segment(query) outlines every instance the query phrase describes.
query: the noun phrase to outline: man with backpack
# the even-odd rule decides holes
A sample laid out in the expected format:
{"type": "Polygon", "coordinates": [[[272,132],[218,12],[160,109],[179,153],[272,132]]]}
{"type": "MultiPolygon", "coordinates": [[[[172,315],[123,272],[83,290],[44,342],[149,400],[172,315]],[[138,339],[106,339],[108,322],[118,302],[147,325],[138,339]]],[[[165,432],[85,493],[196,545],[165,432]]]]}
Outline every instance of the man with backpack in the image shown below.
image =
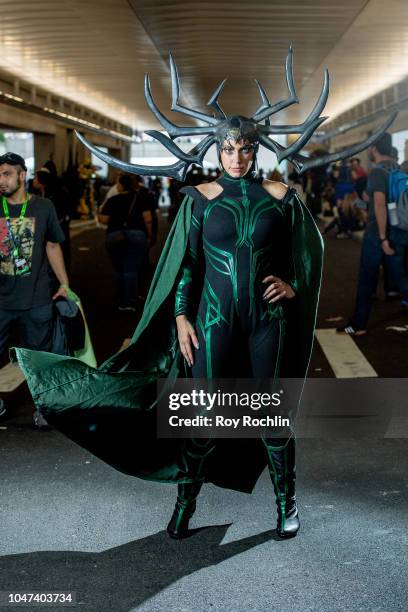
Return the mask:
{"type": "Polygon", "coordinates": [[[408,242],[408,223],[406,223],[404,203],[406,190],[408,185],[408,176],[402,173],[391,156],[392,146],[392,141],[390,133],[385,133],[368,151],[370,159],[375,164],[368,177],[367,187],[368,201],[368,221],[362,245],[356,301],[354,312],[347,324],[337,328],[337,332],[356,336],[366,334],[369,317],[372,304],[372,297],[376,290],[380,267],[384,260],[391,283],[398,288],[402,296],[402,303],[404,307],[408,306],[408,279],[404,267],[404,252],[408,242]]]}

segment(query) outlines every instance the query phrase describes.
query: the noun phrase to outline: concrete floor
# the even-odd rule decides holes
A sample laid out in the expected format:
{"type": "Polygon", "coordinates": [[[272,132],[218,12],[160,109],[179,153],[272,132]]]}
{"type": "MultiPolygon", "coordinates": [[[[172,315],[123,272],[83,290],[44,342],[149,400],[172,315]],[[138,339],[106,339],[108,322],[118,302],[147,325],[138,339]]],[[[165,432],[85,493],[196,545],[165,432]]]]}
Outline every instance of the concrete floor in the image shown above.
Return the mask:
{"type": "MultiPolygon", "coordinates": [[[[207,485],[200,496],[192,527],[197,529],[187,541],[170,541],[164,530],[174,505],[175,487],[132,478],[115,471],[55,431],[39,432],[31,429],[31,402],[24,386],[7,399],[10,415],[0,430],[1,499],[0,544],[0,590],[75,591],[76,609],[95,612],[126,612],[137,609],[148,612],[189,611],[302,611],[407,610],[408,439],[298,439],[298,495],[302,528],[297,538],[281,542],[275,535],[275,512],[272,489],[267,472],[262,475],[252,496],[207,485]]],[[[77,236],[73,242],[73,285],[85,303],[99,361],[115,351],[134,328],[134,315],[114,310],[110,268],[103,249],[103,234],[96,229],[77,236]]],[[[318,324],[327,326],[326,317],[346,314],[352,303],[359,246],[356,242],[327,240],[325,277],[318,324]]],[[[375,304],[371,334],[357,343],[381,376],[406,376],[406,336],[385,331],[385,326],[402,316],[396,304],[375,304]]],[[[313,376],[332,376],[330,366],[316,344],[310,370],[313,376]]],[[[66,608],[50,606],[55,611],[66,608]]]]}
{"type": "Polygon", "coordinates": [[[75,591],[78,609],[95,612],[126,612],[136,609],[148,612],[177,610],[264,611],[303,611],[406,610],[407,590],[408,440],[298,440],[298,495],[302,528],[296,539],[281,542],[275,535],[275,513],[272,489],[267,472],[263,473],[253,494],[247,495],[207,485],[202,492],[192,527],[200,529],[186,540],[179,542],[170,540],[164,530],[174,502],[175,486],[157,484],[122,475],[54,431],[43,433],[31,430],[26,413],[8,422],[7,435],[1,436],[1,461],[0,590],[75,591]]]}

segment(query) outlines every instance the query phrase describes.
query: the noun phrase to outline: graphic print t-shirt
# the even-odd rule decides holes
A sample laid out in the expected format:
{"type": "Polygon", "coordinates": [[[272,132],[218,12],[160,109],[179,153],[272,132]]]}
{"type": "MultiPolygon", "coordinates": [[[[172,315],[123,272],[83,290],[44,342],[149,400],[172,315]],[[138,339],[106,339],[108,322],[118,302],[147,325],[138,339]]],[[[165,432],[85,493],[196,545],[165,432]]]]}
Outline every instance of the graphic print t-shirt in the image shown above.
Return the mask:
{"type": "Polygon", "coordinates": [[[0,204],[0,308],[7,309],[26,309],[47,304],[51,301],[50,275],[48,262],[45,249],[48,241],[58,243],[64,241],[64,235],[59,225],[54,205],[51,201],[37,196],[32,196],[29,200],[24,219],[19,223],[19,217],[22,205],[10,204],[8,205],[15,243],[21,259],[25,259],[30,269],[29,273],[22,276],[16,276],[13,254],[14,244],[9,233],[7,223],[2,206],[0,204]]]}

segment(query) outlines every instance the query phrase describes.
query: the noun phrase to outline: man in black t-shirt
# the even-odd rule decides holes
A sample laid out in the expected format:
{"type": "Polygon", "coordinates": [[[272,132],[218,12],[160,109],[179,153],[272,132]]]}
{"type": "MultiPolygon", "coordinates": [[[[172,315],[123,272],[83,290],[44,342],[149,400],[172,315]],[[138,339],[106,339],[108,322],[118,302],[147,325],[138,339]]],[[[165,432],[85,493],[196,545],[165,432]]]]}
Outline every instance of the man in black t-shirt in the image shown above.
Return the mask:
{"type": "MultiPolygon", "coordinates": [[[[51,350],[53,316],[52,301],[60,296],[67,297],[68,280],[60,244],[65,238],[59,224],[54,206],[51,201],[37,196],[31,196],[25,192],[26,166],[23,158],[13,152],[0,156],[0,344],[0,357],[4,356],[7,347],[11,326],[17,323],[22,339],[22,343],[25,348],[47,351],[51,350]],[[52,296],[51,289],[50,265],[60,284],[58,291],[52,296]]],[[[41,425],[41,415],[35,412],[35,423],[41,425]]]]}
{"type": "Polygon", "coordinates": [[[399,167],[391,157],[392,141],[390,133],[385,133],[369,150],[369,157],[375,164],[368,177],[366,190],[368,195],[368,221],[362,245],[356,302],[354,313],[347,324],[337,328],[337,333],[346,333],[350,335],[365,335],[372,304],[372,297],[376,290],[380,266],[383,262],[387,269],[391,285],[398,287],[403,299],[403,304],[408,303],[408,279],[404,267],[404,251],[408,241],[408,232],[389,225],[387,209],[389,172],[399,167]]]}

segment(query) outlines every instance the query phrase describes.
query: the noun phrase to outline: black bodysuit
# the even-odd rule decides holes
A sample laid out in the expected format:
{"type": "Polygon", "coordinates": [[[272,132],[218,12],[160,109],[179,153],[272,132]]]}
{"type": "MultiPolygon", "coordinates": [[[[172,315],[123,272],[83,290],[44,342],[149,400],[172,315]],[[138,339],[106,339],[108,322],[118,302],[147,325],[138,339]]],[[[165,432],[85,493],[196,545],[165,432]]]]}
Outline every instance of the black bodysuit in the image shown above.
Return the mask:
{"type": "Polygon", "coordinates": [[[251,178],[235,179],[225,174],[216,181],[224,189],[216,198],[209,200],[193,187],[183,188],[183,192],[193,197],[194,203],[188,248],[180,274],[176,295],[175,315],[186,314],[195,326],[200,346],[194,353],[193,378],[206,378],[236,376],[237,355],[242,359],[242,348],[246,352],[251,370],[250,376],[257,378],[275,378],[278,374],[285,327],[285,300],[269,304],[262,296],[270,281],[264,284],[261,280],[272,273],[296,288],[291,251],[291,208],[287,196],[282,200],[277,200],[262,187],[262,180],[251,178]]]}

